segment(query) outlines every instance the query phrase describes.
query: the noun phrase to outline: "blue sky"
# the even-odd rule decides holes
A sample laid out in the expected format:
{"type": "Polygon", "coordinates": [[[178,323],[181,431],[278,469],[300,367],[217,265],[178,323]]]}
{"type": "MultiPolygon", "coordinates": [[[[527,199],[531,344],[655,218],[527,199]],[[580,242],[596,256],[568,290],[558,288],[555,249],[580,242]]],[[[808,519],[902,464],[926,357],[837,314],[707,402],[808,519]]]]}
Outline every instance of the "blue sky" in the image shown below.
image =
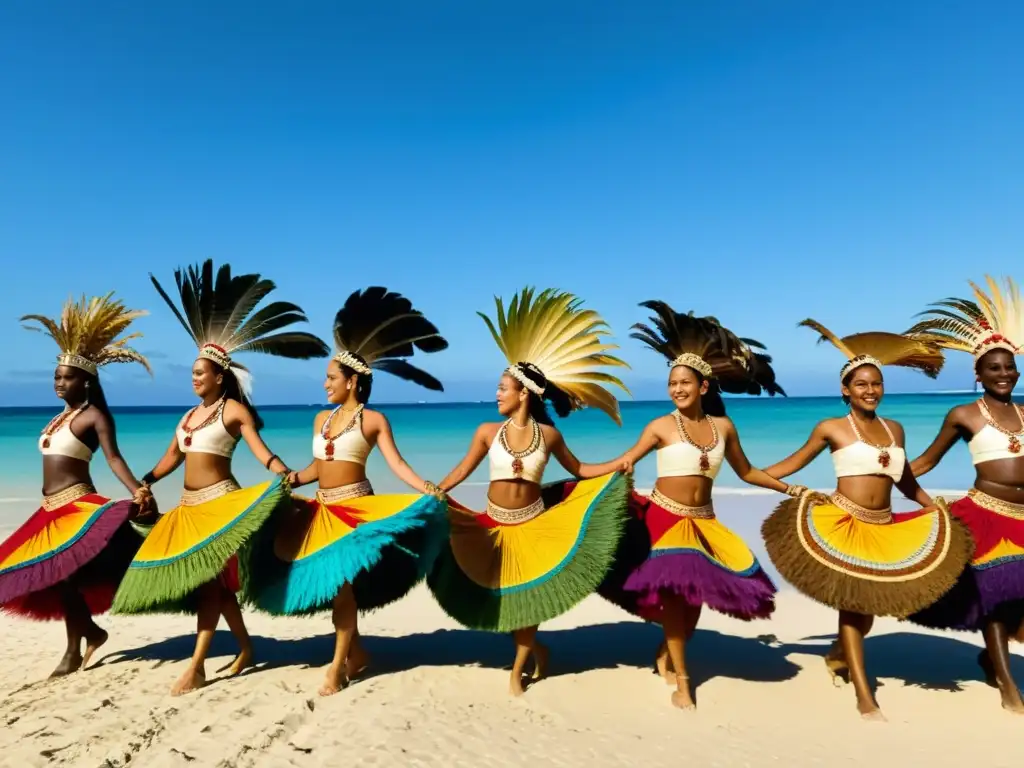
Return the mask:
{"type": "MultiPolygon", "coordinates": [[[[630,324],[646,319],[637,302],[654,297],[708,315],[767,343],[790,394],[834,394],[841,357],[795,323],[809,315],[840,332],[904,328],[927,302],[964,291],[967,279],[1016,270],[1024,243],[1019,214],[1024,192],[1023,7],[1010,2],[520,2],[376,2],[13,2],[0,4],[0,245],[6,267],[0,287],[5,356],[0,381],[0,405],[49,404],[54,346],[18,328],[17,317],[28,312],[55,313],[69,293],[115,291],[131,305],[152,311],[138,324],[157,377],[111,368],[103,373],[112,402],[189,403],[190,343],[148,282],[148,271],[171,283],[173,267],[210,257],[275,279],[280,297],[303,305],[317,333],[328,338],[333,314],[351,290],[377,283],[406,293],[450,339],[450,349],[423,362],[446,383],[445,399],[490,399],[502,361],[476,311],[527,284],[572,290],[606,317],[622,344],[636,397],[661,397],[665,363],[627,336],[630,324]]],[[[259,403],[319,402],[323,362],[297,363],[249,356],[259,403]]],[[[895,371],[887,379],[895,391],[970,387],[969,361],[953,355],[938,382],[895,371]]],[[[378,400],[434,399],[421,389],[379,377],[378,400]]]]}

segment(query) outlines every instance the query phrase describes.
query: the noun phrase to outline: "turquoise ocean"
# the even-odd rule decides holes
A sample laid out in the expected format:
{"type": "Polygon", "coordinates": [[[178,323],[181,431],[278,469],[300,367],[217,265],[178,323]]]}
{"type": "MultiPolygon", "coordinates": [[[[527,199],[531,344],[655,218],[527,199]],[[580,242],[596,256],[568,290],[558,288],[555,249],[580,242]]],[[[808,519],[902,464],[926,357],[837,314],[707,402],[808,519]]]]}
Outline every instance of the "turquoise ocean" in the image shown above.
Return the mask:
{"type": "MultiPolygon", "coordinates": [[[[462,459],[478,423],[499,419],[494,404],[490,403],[374,405],[390,418],[400,451],[419,475],[437,482],[462,459]]],[[[800,447],[818,421],[847,412],[839,397],[769,398],[736,398],[727,400],[728,413],[738,428],[745,451],[755,466],[767,466],[800,447]]],[[[36,444],[40,431],[60,407],[0,408],[0,529],[14,527],[37,507],[41,488],[41,463],[36,444]]],[[[573,451],[582,461],[599,462],[615,457],[635,442],[646,422],[671,410],[670,402],[623,402],[621,428],[599,411],[585,410],[557,422],[573,451]]],[[[168,446],[177,422],[188,407],[115,408],[119,445],[132,470],[140,477],[154,465],[168,446]]],[[[978,397],[971,392],[952,394],[902,394],[886,396],[881,413],[904,424],[910,457],[918,455],[935,436],[948,409],[978,397]]],[[[310,461],[312,422],[318,406],[270,406],[259,409],[266,423],[263,434],[267,444],[293,468],[301,468],[310,461]]],[[[931,491],[967,489],[975,476],[965,446],[958,444],[922,484],[931,491]]],[[[831,465],[827,452],[792,480],[823,489],[835,488],[831,465]]],[[[403,491],[404,487],[390,472],[377,450],[370,457],[368,474],[377,492],[403,491]]],[[[269,477],[242,444],[236,454],[235,475],[244,486],[269,477]]],[[[125,495],[100,455],[93,460],[93,476],[100,492],[119,499],[125,495]]],[[[763,492],[741,483],[726,465],[717,480],[716,496],[757,494],[763,492]]],[[[480,503],[487,478],[485,461],[456,496],[471,504],[480,503]]],[[[174,504],[182,486],[180,471],[156,485],[157,498],[163,510],[174,504]]],[[[636,467],[636,487],[649,487],[655,480],[655,460],[652,454],[636,467]]],[[[545,478],[551,480],[566,476],[561,467],[552,460],[545,478]]]]}

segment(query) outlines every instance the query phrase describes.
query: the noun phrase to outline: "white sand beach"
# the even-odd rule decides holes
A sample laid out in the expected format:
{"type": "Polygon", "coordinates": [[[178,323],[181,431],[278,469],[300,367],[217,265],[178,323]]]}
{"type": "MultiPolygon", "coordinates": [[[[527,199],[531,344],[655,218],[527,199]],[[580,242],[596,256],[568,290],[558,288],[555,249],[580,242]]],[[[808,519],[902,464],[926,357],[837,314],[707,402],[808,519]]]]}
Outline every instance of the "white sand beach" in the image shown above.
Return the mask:
{"type": "MultiPolygon", "coordinates": [[[[783,588],[773,620],[745,624],[707,611],[688,653],[699,709],[691,714],[671,708],[668,687],[653,674],[651,661],[661,633],[594,596],[541,630],[552,652],[552,676],[513,700],[506,693],[512,646],[507,637],[463,630],[443,614],[422,584],[408,598],[362,620],[361,628],[374,662],[370,673],[333,698],[316,694],[333,645],[328,617],[283,620],[249,613],[259,665],[236,679],[219,679],[214,670],[230,662],[235,647],[225,627],[218,631],[208,669],[212,682],[205,689],[177,699],[167,693],[193,649],[193,617],[101,617],[111,636],[91,668],[63,680],[45,681],[64,648],[62,626],[0,618],[0,724],[0,766],[229,766],[414,765],[419,766],[538,765],[763,766],[835,765],[868,760],[875,766],[983,764],[997,766],[1014,764],[1023,721],[1000,710],[998,694],[983,683],[976,662],[978,635],[933,633],[890,619],[881,619],[865,645],[870,673],[878,679],[878,699],[890,722],[866,723],[856,713],[852,688],[833,686],[821,658],[835,631],[835,613],[783,588]]],[[[760,520],[769,509],[766,499],[729,502],[729,514],[760,520]]],[[[1015,656],[1017,679],[1024,679],[1024,662],[1015,656]]]]}

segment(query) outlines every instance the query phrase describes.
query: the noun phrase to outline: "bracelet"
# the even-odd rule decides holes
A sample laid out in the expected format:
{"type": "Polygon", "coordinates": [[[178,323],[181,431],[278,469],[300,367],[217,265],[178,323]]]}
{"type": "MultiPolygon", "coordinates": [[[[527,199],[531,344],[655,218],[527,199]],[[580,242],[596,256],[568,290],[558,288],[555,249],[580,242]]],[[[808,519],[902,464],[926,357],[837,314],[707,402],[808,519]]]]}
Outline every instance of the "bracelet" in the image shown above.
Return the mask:
{"type": "Polygon", "coordinates": [[[142,484],[145,486],[149,486],[158,481],[153,471],[150,471],[145,474],[142,479],[142,484]]]}
{"type": "MultiPolygon", "coordinates": [[[[280,460],[280,457],[276,454],[272,454],[265,464],[265,467],[269,472],[270,466],[274,459],[280,460]]],[[[282,463],[283,465],[283,460],[282,463]]]]}

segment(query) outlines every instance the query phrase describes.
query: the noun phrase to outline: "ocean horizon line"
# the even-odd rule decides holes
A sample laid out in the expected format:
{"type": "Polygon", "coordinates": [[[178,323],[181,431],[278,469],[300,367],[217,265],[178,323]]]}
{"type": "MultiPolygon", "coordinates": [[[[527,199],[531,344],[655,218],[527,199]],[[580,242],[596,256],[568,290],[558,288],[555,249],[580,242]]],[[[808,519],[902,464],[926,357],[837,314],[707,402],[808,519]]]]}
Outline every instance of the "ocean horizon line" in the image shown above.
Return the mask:
{"type": "MultiPolygon", "coordinates": [[[[494,399],[479,400],[374,402],[372,407],[401,408],[444,408],[462,406],[494,405],[494,399]]],[[[770,403],[781,401],[816,401],[834,399],[839,396],[832,393],[817,395],[769,396],[724,395],[723,399],[733,402],[770,403]]],[[[185,403],[134,405],[112,405],[111,410],[115,412],[152,412],[175,411],[194,407],[195,401],[185,403]]],[[[960,389],[886,393],[885,397],[894,398],[977,394],[975,389],[960,389]]],[[[326,408],[331,404],[324,402],[310,403],[256,403],[258,410],[284,410],[326,408]]],[[[53,405],[41,404],[37,405],[14,405],[0,406],[0,413],[43,411],[52,411],[53,405]]],[[[618,401],[621,408],[668,402],[668,397],[625,400],[618,401]]]]}

